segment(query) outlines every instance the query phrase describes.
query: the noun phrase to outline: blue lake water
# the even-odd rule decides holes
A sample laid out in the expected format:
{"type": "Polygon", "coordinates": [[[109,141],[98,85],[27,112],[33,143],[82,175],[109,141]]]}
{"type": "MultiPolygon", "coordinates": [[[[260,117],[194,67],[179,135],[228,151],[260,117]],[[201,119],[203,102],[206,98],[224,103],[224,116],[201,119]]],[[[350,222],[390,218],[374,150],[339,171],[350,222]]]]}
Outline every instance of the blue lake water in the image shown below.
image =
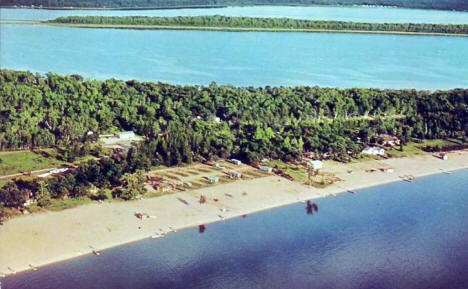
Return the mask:
{"type": "Polygon", "coordinates": [[[236,32],[90,29],[27,25],[3,25],[0,34],[0,63],[2,68],[33,71],[42,73],[79,74],[89,78],[105,79],[110,77],[154,81],[161,81],[179,84],[208,84],[213,82],[243,86],[276,86],[313,85],[337,87],[360,87],[438,89],[448,89],[458,87],[468,87],[468,37],[462,37],[381,35],[359,34],[236,32]]]}
{"type": "Polygon", "coordinates": [[[325,20],[354,21],[352,22],[386,22],[405,23],[409,22],[416,23],[437,23],[468,24],[468,12],[412,9],[373,7],[342,7],[330,6],[326,7],[322,6],[302,7],[280,6],[249,6],[247,7],[232,7],[213,9],[185,9],[163,10],[131,10],[123,11],[77,10],[50,10],[28,9],[0,9],[0,18],[9,19],[45,20],[68,15],[105,15],[110,16],[133,15],[156,16],[187,16],[210,15],[240,16],[259,17],[284,17],[302,19],[325,20]]]}
{"type": "Polygon", "coordinates": [[[94,288],[104,289],[127,288],[137,289],[160,288],[219,288],[232,289],[247,288],[251,289],[264,288],[373,288],[377,289],[388,288],[420,288],[457,289],[468,288],[468,169],[448,175],[444,174],[418,179],[412,183],[400,182],[362,190],[355,194],[346,194],[335,197],[315,200],[319,211],[311,215],[306,213],[305,204],[300,203],[231,220],[207,225],[204,233],[199,233],[198,229],[187,229],[162,239],[150,239],[103,251],[100,257],[91,255],[44,267],[35,272],[27,272],[8,277],[2,280],[3,289],[94,288]]]}

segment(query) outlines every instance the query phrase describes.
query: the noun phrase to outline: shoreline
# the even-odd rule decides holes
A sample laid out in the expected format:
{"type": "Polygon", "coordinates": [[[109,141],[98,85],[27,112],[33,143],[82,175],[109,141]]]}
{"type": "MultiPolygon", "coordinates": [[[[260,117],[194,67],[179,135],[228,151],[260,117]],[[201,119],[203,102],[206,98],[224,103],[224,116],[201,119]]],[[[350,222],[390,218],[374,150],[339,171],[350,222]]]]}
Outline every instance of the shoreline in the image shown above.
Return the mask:
{"type": "Polygon", "coordinates": [[[159,6],[151,7],[73,7],[35,6],[34,7],[23,5],[25,7],[17,6],[0,6],[0,8],[15,9],[26,9],[49,10],[94,10],[98,11],[115,10],[157,10],[184,9],[222,8],[237,7],[260,7],[264,6],[283,7],[316,7],[361,8],[372,8],[399,9],[424,10],[444,11],[457,12],[468,12],[468,10],[458,9],[442,9],[426,7],[410,7],[386,5],[377,5],[351,4],[347,5],[331,4],[330,5],[322,4],[284,3],[285,4],[263,3],[255,3],[257,4],[237,5],[186,5],[167,7],[157,7],[159,6]]]}
{"type": "Polygon", "coordinates": [[[45,10],[72,11],[70,10],[99,11],[124,11],[147,10],[168,10],[191,9],[207,9],[226,8],[231,6],[225,5],[189,5],[185,6],[171,6],[165,7],[161,6],[147,7],[90,7],[63,7],[45,6],[41,7],[37,6],[32,7],[28,6],[20,7],[22,6],[0,6],[0,8],[9,9],[26,9],[45,10]]]}
{"type": "Polygon", "coordinates": [[[321,189],[310,187],[275,176],[269,176],[256,179],[225,184],[187,192],[178,193],[137,201],[86,205],[64,211],[43,213],[18,217],[7,221],[0,229],[0,236],[5,242],[0,245],[0,256],[4,256],[0,265],[0,273],[7,275],[14,274],[9,268],[17,272],[31,270],[30,264],[37,268],[42,266],[67,260],[91,253],[93,249],[104,250],[149,238],[156,231],[156,227],[165,228],[171,227],[180,230],[220,221],[220,206],[230,211],[222,213],[225,220],[293,204],[302,201],[328,197],[356,190],[402,181],[401,174],[411,174],[417,178],[468,168],[468,150],[449,152],[449,160],[445,161],[429,156],[381,160],[373,160],[350,164],[330,163],[330,169],[324,171],[332,171],[341,177],[343,181],[321,189]],[[156,219],[137,220],[131,213],[140,210],[153,210],[159,206],[156,219]],[[395,168],[395,173],[374,172],[369,174],[365,169],[377,165],[395,168]],[[197,204],[197,198],[201,193],[210,199],[214,197],[221,199],[219,203],[197,204]],[[182,197],[190,202],[190,206],[182,204],[176,199],[182,197]],[[25,243],[17,242],[21,236],[35,240],[25,240],[25,243]],[[101,222],[90,223],[97,216],[102,217],[101,222]],[[230,192],[231,197],[224,198],[222,192],[230,192]],[[63,234],[55,235],[53,227],[57,228],[63,234]],[[248,196],[241,196],[242,191],[249,191],[248,196]],[[346,173],[350,169],[354,169],[352,174],[346,173]],[[269,198],[265,198],[265,192],[269,193],[269,198]],[[363,183],[363,176],[368,176],[363,183]],[[357,167],[360,171],[355,172],[357,167]]]}
{"type": "Polygon", "coordinates": [[[301,33],[343,33],[372,34],[395,35],[427,36],[440,36],[463,37],[468,37],[468,34],[460,33],[448,33],[426,32],[416,32],[394,31],[385,31],[349,30],[317,29],[299,29],[277,28],[253,28],[231,27],[189,26],[156,25],[138,25],[90,24],[67,24],[47,22],[37,22],[35,23],[19,23],[22,24],[44,25],[60,27],[79,28],[104,29],[117,29],[140,30],[174,30],[197,31],[211,31],[234,32],[278,32],[301,33]]]}

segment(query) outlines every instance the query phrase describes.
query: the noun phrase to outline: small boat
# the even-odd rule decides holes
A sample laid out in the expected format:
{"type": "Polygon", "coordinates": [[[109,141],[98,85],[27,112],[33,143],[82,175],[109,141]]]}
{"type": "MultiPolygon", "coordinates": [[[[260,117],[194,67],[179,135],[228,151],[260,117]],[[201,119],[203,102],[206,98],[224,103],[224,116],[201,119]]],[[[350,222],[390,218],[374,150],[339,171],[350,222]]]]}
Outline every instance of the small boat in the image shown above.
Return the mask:
{"type": "Polygon", "coordinates": [[[8,266],[8,270],[11,272],[13,273],[11,274],[16,274],[16,272],[13,268],[9,267],[8,266]]]}
{"type": "Polygon", "coordinates": [[[31,264],[29,264],[29,266],[33,271],[37,271],[38,270],[37,267],[36,267],[31,264]]]}
{"type": "Polygon", "coordinates": [[[92,253],[97,256],[100,256],[101,252],[98,250],[93,250],[92,253]]]}
{"type": "Polygon", "coordinates": [[[152,239],[158,238],[162,238],[163,236],[163,235],[158,233],[156,234],[151,236],[152,239]]]}
{"type": "Polygon", "coordinates": [[[451,174],[453,172],[447,171],[442,172],[445,174],[451,174]]]}

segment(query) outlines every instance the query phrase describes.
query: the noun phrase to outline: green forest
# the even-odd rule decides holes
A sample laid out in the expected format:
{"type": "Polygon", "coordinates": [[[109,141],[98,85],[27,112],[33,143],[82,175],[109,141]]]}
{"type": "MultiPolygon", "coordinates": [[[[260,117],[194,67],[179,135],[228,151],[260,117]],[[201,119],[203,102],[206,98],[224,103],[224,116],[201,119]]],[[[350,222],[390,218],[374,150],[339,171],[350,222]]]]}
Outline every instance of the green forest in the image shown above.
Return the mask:
{"type": "Polygon", "coordinates": [[[208,158],[215,156],[232,156],[246,160],[253,160],[268,156],[275,158],[293,159],[305,151],[327,152],[337,156],[361,149],[357,144],[358,136],[365,145],[373,140],[374,136],[384,133],[406,137],[423,138],[464,137],[468,134],[468,90],[462,89],[435,92],[411,90],[347,89],[311,87],[237,87],[212,84],[208,86],[184,86],[161,83],[114,80],[85,80],[79,75],[62,76],[50,73],[45,76],[20,71],[0,70],[0,149],[28,149],[38,147],[48,147],[86,141],[87,133],[91,131],[97,134],[120,130],[131,130],[161,144],[165,148],[159,154],[164,158],[175,157],[166,164],[179,164],[179,158],[185,160],[198,155],[208,158]]]}
{"type": "Polygon", "coordinates": [[[158,7],[163,8],[193,6],[199,6],[250,5],[380,5],[413,8],[453,10],[468,10],[468,2],[464,0],[211,0],[207,1],[201,0],[3,0],[1,5],[5,6],[24,5],[30,5],[61,8],[62,7],[115,8],[133,8],[158,7]]]}
{"type": "Polygon", "coordinates": [[[263,29],[307,30],[368,31],[403,32],[428,33],[439,33],[468,34],[468,24],[442,24],[398,23],[365,23],[334,21],[322,21],[302,20],[286,18],[268,18],[234,17],[220,16],[204,16],[186,17],[182,16],[174,17],[121,16],[117,17],[95,16],[75,16],[61,17],[48,22],[52,23],[94,25],[125,25],[160,26],[216,28],[240,28],[263,29]]]}
{"type": "Polygon", "coordinates": [[[411,139],[457,138],[466,142],[468,134],[468,89],[437,91],[320,88],[304,86],[292,87],[240,87],[212,84],[208,86],[184,86],[161,83],[115,80],[85,80],[79,75],[62,76],[50,73],[45,76],[22,71],[0,70],[0,150],[29,149],[53,147],[64,148],[70,153],[83,151],[99,134],[122,130],[133,130],[147,139],[133,148],[125,156],[119,155],[83,162],[69,174],[48,178],[45,182],[18,180],[5,184],[0,190],[0,203],[7,207],[21,207],[27,197],[34,196],[40,204],[47,204],[53,198],[89,196],[94,199],[107,198],[106,190],[119,186],[112,193],[114,197],[129,199],[134,198],[141,188],[133,188],[141,182],[130,180],[142,176],[134,173],[158,165],[170,166],[219,157],[235,157],[251,163],[265,157],[278,158],[288,161],[298,159],[304,151],[326,154],[336,160],[346,161],[349,156],[355,156],[366,146],[375,142],[383,133],[398,136],[404,144],[411,139]],[[88,196],[92,187],[100,189],[88,196]]]}

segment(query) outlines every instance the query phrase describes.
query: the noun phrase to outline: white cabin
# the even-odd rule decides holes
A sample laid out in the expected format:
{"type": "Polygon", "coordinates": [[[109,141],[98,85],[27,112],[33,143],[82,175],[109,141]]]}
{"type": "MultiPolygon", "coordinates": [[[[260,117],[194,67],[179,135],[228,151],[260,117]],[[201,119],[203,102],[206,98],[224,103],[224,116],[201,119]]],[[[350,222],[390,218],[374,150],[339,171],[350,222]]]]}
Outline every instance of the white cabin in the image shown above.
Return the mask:
{"type": "Polygon", "coordinates": [[[361,152],[364,154],[371,155],[375,155],[384,156],[385,154],[385,149],[377,147],[368,147],[361,152]]]}
{"type": "Polygon", "coordinates": [[[309,166],[311,167],[315,170],[322,169],[323,167],[323,162],[319,160],[309,160],[308,163],[309,166]]]}

